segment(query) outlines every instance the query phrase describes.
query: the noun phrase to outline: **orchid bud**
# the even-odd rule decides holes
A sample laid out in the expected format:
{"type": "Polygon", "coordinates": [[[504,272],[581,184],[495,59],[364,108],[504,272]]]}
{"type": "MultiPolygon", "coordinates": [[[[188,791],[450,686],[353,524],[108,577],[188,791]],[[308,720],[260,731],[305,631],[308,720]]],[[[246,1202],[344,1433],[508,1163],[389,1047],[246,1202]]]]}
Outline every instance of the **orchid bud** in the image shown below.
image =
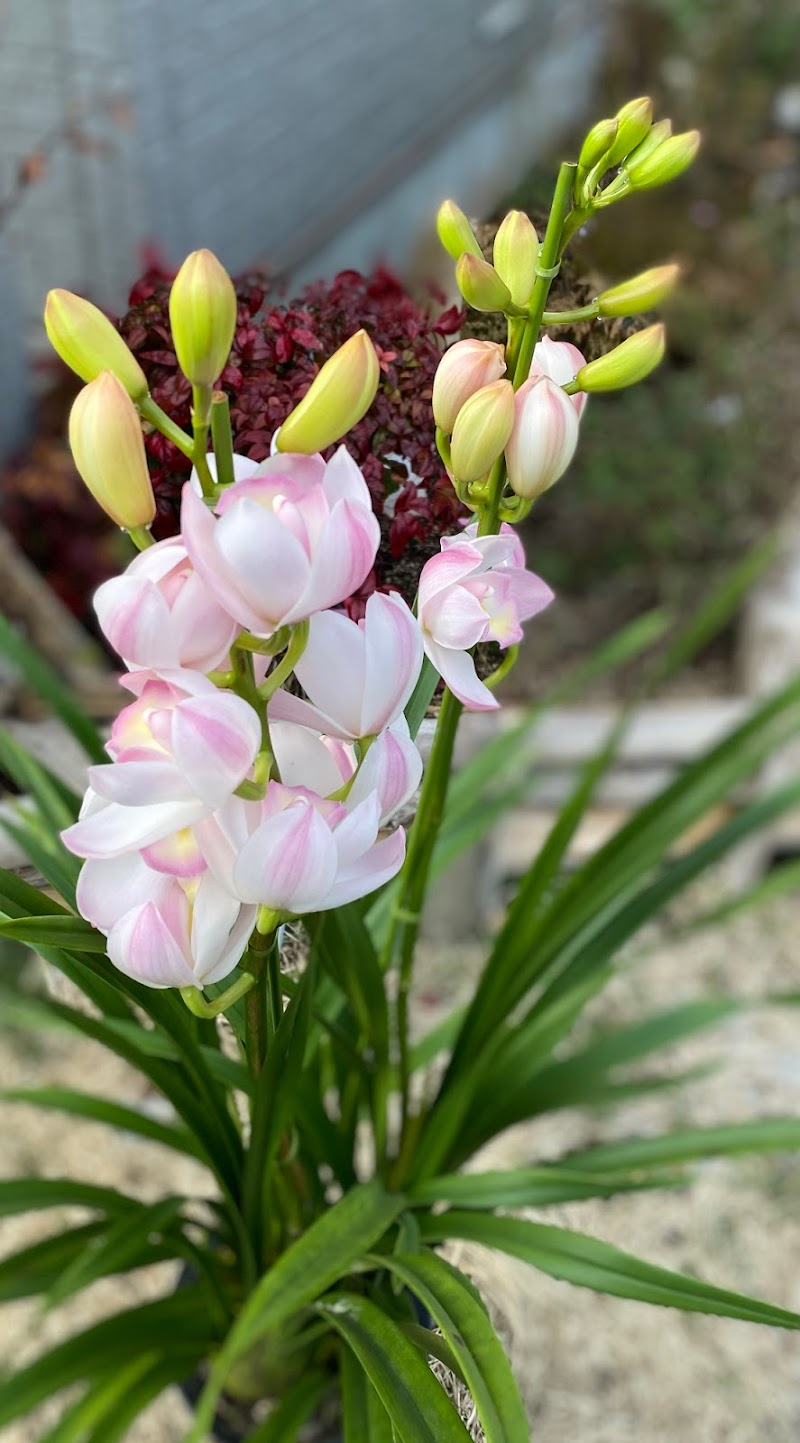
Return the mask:
{"type": "Polygon", "coordinates": [[[588,133],[582,145],[578,160],[578,167],[585,171],[593,169],[603,158],[611,148],[616,140],[620,124],[619,118],[604,119],[595,124],[588,133]]]}
{"type": "Polygon", "coordinates": [[[692,164],[699,148],[701,136],[697,129],[666,138],[654,151],[642,158],[632,157],[626,167],[631,190],[641,190],[657,187],[678,177],[692,164]]]}
{"type": "Polygon", "coordinates": [[[436,226],[440,242],[452,259],[457,261],[463,253],[467,252],[482,259],[481,249],[467,217],[454,201],[447,199],[441,205],[437,214],[436,226]]]}
{"type": "Polygon", "coordinates": [[[619,165],[630,152],[644,140],[651,128],[653,111],[652,102],[649,97],[640,97],[626,103],[617,113],[618,129],[616,138],[607,154],[607,168],[619,165]]]}
{"type": "Polygon", "coordinates": [[[568,467],[577,445],[579,426],[577,411],[561,387],[547,376],[536,375],[525,381],[516,393],[514,425],[505,452],[509,483],[516,494],[527,499],[535,499],[555,483],[568,467]]]}
{"type": "Polygon", "coordinates": [[[237,313],[237,300],[233,284],[226,270],[209,250],[202,249],[189,254],[172,283],[169,301],[169,311],[173,342],[181,370],[193,386],[212,387],[226,365],[234,336],[237,313]]]}
{"type": "Polygon", "coordinates": [[[458,414],[469,397],[482,388],[501,378],[506,369],[503,347],[497,343],[467,338],[449,347],[440,360],[433,382],[432,405],[435,424],[448,434],[452,432],[458,414]]]}
{"type": "Polygon", "coordinates": [[[142,400],[148,393],[148,383],[145,374],[112,322],[92,303],[66,290],[56,288],[48,293],[44,314],[46,332],[53,347],[62,360],[84,381],[93,381],[103,370],[113,373],[134,401],[142,400]]]}
{"type": "Polygon", "coordinates": [[[348,339],[322,366],[305,395],[282,424],[276,438],[277,449],[282,452],[313,454],[323,450],[341,438],[363,418],[374,400],[378,387],[380,371],[377,353],[367,333],[362,328],[348,339]]]}
{"type": "Polygon", "coordinates": [[[470,253],[463,253],[456,264],[456,281],[463,297],[474,310],[485,312],[505,312],[513,307],[511,292],[492,265],[482,258],[470,253]]]}
{"type": "Polygon", "coordinates": [[[452,470],[456,481],[465,483],[479,480],[486,474],[503,451],[509,438],[514,422],[514,390],[508,380],[497,380],[471,395],[458,412],[452,436],[451,457],[452,470]]]}
{"type": "Polygon", "coordinates": [[[672,136],[672,123],[670,119],[665,119],[653,125],[645,138],[627,157],[625,167],[626,171],[650,155],[667,139],[672,136]]]}
{"type": "Polygon", "coordinates": [[[665,332],[663,324],[656,324],[635,334],[601,357],[585,365],[575,376],[575,385],[586,393],[612,391],[628,387],[645,378],[659,363],[663,357],[665,349],[665,332]]]}
{"type": "Polygon", "coordinates": [[[539,250],[537,233],[529,217],[522,211],[512,210],[505,217],[499,227],[493,244],[493,259],[496,272],[508,288],[514,305],[525,306],[529,300],[534,287],[539,250]]]}
{"type": "Polygon", "coordinates": [[[72,407],[69,420],[69,440],[75,464],[85,484],[98,503],[117,525],[127,530],[150,526],[155,516],[155,504],[138,413],[122,383],[112,372],[104,371],[81,390],[72,407]]]}
{"type": "Polygon", "coordinates": [[[656,307],[673,291],[682,270],[678,264],[669,264],[644,271],[631,279],[605,291],[597,297],[598,315],[604,317],[631,316],[656,307]]]}

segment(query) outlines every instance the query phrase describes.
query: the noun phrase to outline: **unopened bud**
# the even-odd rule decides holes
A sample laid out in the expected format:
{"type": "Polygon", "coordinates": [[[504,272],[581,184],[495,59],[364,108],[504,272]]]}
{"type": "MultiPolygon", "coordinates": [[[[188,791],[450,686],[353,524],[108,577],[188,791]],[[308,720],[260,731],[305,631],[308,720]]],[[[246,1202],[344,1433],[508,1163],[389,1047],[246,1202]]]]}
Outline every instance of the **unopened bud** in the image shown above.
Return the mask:
{"type": "Polygon", "coordinates": [[[658,306],[673,290],[679,278],[681,267],[677,264],[670,264],[647,270],[633,278],[603,292],[597,299],[598,314],[603,317],[631,316],[658,306]]]}
{"type": "Polygon", "coordinates": [[[645,138],[628,156],[625,167],[626,171],[654,152],[662,143],[672,135],[672,122],[668,118],[654,124],[645,138]]]}
{"type": "Polygon", "coordinates": [[[678,177],[692,164],[699,148],[701,136],[697,129],[666,138],[654,151],[642,158],[632,158],[626,166],[631,190],[642,190],[662,185],[678,177]]]}
{"type": "Polygon", "coordinates": [[[148,384],[145,374],[114,325],[96,306],[66,290],[56,288],[48,293],[44,315],[46,331],[52,346],[64,362],[84,381],[92,381],[103,371],[110,371],[115,375],[133,400],[138,401],[147,396],[148,384]]]}
{"type": "Polygon", "coordinates": [[[282,424],[276,438],[278,451],[313,454],[323,450],[340,439],[363,418],[375,398],[380,376],[378,357],[367,333],[362,328],[352,336],[323,364],[305,395],[282,424]]]}
{"type": "Polygon", "coordinates": [[[465,483],[478,480],[486,474],[504,450],[514,423],[514,390],[508,380],[497,380],[470,396],[460,410],[456,419],[451,441],[451,467],[456,481],[465,483]]]}
{"type": "Polygon", "coordinates": [[[150,526],[155,516],[155,503],[138,413],[122,383],[110,372],[104,371],[83,388],[73,403],[69,420],[69,440],[75,464],[85,484],[98,503],[117,525],[127,530],[150,526]]]}
{"type": "Polygon", "coordinates": [[[612,391],[628,387],[642,380],[660,363],[665,351],[665,332],[663,324],[656,324],[631,336],[614,349],[583,367],[574,378],[577,387],[587,393],[612,391]]]}
{"type": "Polygon", "coordinates": [[[513,307],[511,293],[508,287],[500,277],[494,267],[482,258],[469,253],[463,253],[456,264],[456,281],[463,297],[474,310],[485,312],[504,312],[513,307]]]}
{"type": "Polygon", "coordinates": [[[585,171],[592,170],[607,154],[616,140],[620,123],[618,117],[599,121],[594,125],[587,135],[582,145],[578,160],[578,166],[585,171]]]}
{"type": "Polygon", "coordinates": [[[516,393],[514,426],[505,450],[509,483],[516,494],[527,499],[535,499],[555,483],[567,468],[575,452],[579,431],[578,414],[570,399],[556,382],[546,376],[536,375],[525,381],[516,393]]]}
{"type": "Polygon", "coordinates": [[[653,111],[652,102],[649,97],[640,97],[626,103],[617,113],[618,128],[617,135],[607,155],[607,168],[619,165],[630,152],[644,140],[651,128],[653,111]]]}
{"type": "Polygon", "coordinates": [[[201,249],[189,255],[178,272],[172,285],[169,301],[169,313],[173,342],[181,370],[193,386],[210,387],[217,381],[227,362],[236,326],[237,300],[233,284],[226,270],[209,250],[201,249]]]}
{"type": "Polygon", "coordinates": [[[447,199],[440,206],[436,220],[437,232],[441,243],[452,259],[457,261],[465,251],[482,259],[482,251],[467,217],[454,201],[447,199]]]}
{"type": "Polygon", "coordinates": [[[522,307],[529,301],[535,282],[539,248],[537,233],[529,217],[522,211],[512,210],[505,217],[498,228],[493,245],[493,259],[495,271],[507,287],[515,305],[522,307]]]}
{"type": "Polygon", "coordinates": [[[461,408],[474,393],[502,377],[506,369],[503,347],[498,343],[466,338],[450,346],[440,360],[433,382],[432,406],[435,423],[445,433],[451,433],[461,408]]]}

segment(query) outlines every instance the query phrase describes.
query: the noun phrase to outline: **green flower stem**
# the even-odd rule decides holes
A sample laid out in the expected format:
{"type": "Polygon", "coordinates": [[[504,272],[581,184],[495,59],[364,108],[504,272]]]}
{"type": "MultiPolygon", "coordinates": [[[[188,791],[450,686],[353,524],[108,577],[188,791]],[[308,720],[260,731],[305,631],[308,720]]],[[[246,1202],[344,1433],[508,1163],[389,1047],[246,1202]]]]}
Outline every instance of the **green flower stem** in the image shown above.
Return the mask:
{"type": "Polygon", "coordinates": [[[244,964],[253,979],[253,987],[245,994],[245,1048],[248,1067],[254,1079],[259,1077],[267,1055],[268,1033],[268,981],[267,968],[268,958],[274,943],[274,933],[266,937],[255,930],[251,936],[244,964]]]}
{"type": "Polygon", "coordinates": [[[496,670],[489,676],[484,679],[484,684],[488,689],[493,690],[506,678],[516,664],[519,654],[519,645],[512,645],[507,649],[503,658],[496,670]]]}
{"type": "Polygon", "coordinates": [[[212,387],[206,385],[193,387],[192,421],[194,441],[192,457],[204,497],[209,498],[214,496],[215,484],[208,465],[207,456],[207,446],[211,415],[212,387]]]}
{"type": "Polygon", "coordinates": [[[564,162],[560,168],[546,230],[540,252],[538,268],[513,379],[514,389],[518,389],[529,374],[533,353],[540,331],[546,303],[554,276],[549,274],[559,263],[562,245],[562,236],[572,201],[573,183],[576,167],[575,163],[564,162]]]}
{"type": "Polygon", "coordinates": [[[233,484],[235,477],[233,457],[233,448],[229,401],[225,392],[215,390],[212,394],[210,422],[213,448],[216,463],[217,485],[222,486],[233,484]]]}
{"type": "Polygon", "coordinates": [[[290,676],[306,647],[309,633],[309,620],[304,620],[294,625],[284,656],[258,688],[258,695],[267,702],[290,676]]]}
{"type": "Polygon", "coordinates": [[[194,449],[192,438],[179,426],[153,401],[152,397],[148,394],[143,400],[137,403],[141,417],[168,439],[186,456],[191,460],[194,456],[194,449]]]}
{"type": "Polygon", "coordinates": [[[408,1023],[409,998],[415,951],[430,865],[443,813],[449,778],[454,743],[462,706],[452,692],[445,690],[430,755],[423,779],[418,809],[411,831],[400,897],[396,906],[385,956],[388,965],[399,949],[398,989],[396,1003],[396,1028],[402,1112],[402,1134],[406,1133],[409,1118],[410,1078],[408,1023]]]}
{"type": "Polygon", "coordinates": [[[133,527],[128,529],[128,534],[136,547],[140,552],[145,550],[155,544],[152,536],[148,527],[143,526],[133,527]]]}
{"type": "Polygon", "coordinates": [[[208,1020],[218,1016],[251,990],[255,981],[254,976],[248,973],[241,976],[222,994],[212,1002],[205,1001],[201,989],[192,986],[180,989],[180,994],[188,1009],[197,1017],[208,1020]]]}
{"type": "Polygon", "coordinates": [[[599,315],[599,301],[595,300],[581,308],[562,311],[544,311],[541,322],[546,326],[576,323],[594,319],[599,315]]]}
{"type": "Polygon", "coordinates": [[[502,454],[495,463],[489,475],[488,492],[488,502],[479,514],[478,532],[479,536],[494,534],[499,530],[499,514],[506,478],[505,456],[502,454]]]}

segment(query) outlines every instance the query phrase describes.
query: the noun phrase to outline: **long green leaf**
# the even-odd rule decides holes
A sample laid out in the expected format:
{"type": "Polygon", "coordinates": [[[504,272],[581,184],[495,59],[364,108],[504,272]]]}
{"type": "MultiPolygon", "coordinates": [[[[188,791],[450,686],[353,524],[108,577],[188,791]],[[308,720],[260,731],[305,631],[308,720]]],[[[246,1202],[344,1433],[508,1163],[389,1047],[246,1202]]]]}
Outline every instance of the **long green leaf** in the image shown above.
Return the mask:
{"type": "Polygon", "coordinates": [[[46,659],[24,639],[22,634],[0,613],[0,649],[19,670],[28,684],[65,724],[91,760],[95,762],[107,762],[107,755],[98,731],[91,719],[75,701],[73,693],[46,659]]]}
{"type": "Polygon", "coordinates": [[[309,1373],[283,1395],[281,1400],[265,1420],[247,1435],[247,1443],[295,1443],[303,1426],[311,1417],[330,1388],[330,1379],[325,1373],[309,1373]]]}
{"type": "Polygon", "coordinates": [[[567,1167],[579,1173],[600,1173],[604,1175],[622,1169],[635,1171],[718,1156],[754,1152],[800,1151],[800,1120],[793,1118],[767,1118],[756,1121],[703,1128],[682,1129],[671,1133],[650,1137],[637,1137],[599,1145],[568,1154],[564,1160],[567,1167]]]}
{"type": "Polygon", "coordinates": [[[203,1152],[187,1128],[159,1121],[138,1110],[122,1104],[75,1090],[55,1086],[30,1089],[18,1088],[0,1092],[0,1099],[6,1102],[20,1102],[43,1108],[62,1111],[72,1115],[111,1126],[118,1130],[139,1135],[197,1159],[203,1160],[203,1152]]]}
{"type": "Polygon", "coordinates": [[[0,1181],[0,1217],[58,1206],[83,1206],[115,1216],[140,1210],[142,1205],[137,1199],[129,1197],[112,1188],[82,1182],[69,1178],[48,1178],[30,1177],[0,1181]]]}
{"type": "Polygon", "coordinates": [[[0,766],[23,793],[29,794],[34,800],[43,819],[55,833],[71,825],[75,820],[75,810],[65,799],[63,785],[39,762],[24,749],[9,732],[0,727],[0,766]]]}
{"type": "Polygon", "coordinates": [[[49,885],[73,908],[75,907],[76,885],[80,865],[59,842],[56,832],[46,830],[46,825],[20,811],[16,821],[0,813],[0,827],[16,844],[49,885]]]}
{"type": "Polygon", "coordinates": [[[478,1300],[473,1287],[454,1266],[430,1252],[420,1252],[415,1254],[388,1255],[380,1261],[411,1290],[430,1314],[452,1351],[475,1404],[488,1443],[529,1443],[530,1433],[523,1403],[506,1355],[482,1303],[478,1300]]]}
{"type": "Polygon", "coordinates": [[[800,1314],[720,1288],[688,1276],[652,1265],[597,1239],[549,1225],[479,1213],[454,1211],[420,1220],[423,1238],[430,1244],[454,1237],[470,1240],[507,1253],[556,1278],[599,1292],[682,1310],[713,1314],[771,1326],[800,1329],[800,1314]]]}
{"type": "Polygon", "coordinates": [[[466,1443],[469,1434],[418,1349],[407,1338],[400,1327],[368,1298],[339,1292],[316,1306],[357,1357],[390,1418],[401,1443],[466,1443]]]}
{"type": "Polygon", "coordinates": [[[46,1297],[45,1305],[49,1308],[59,1305],[97,1279],[151,1263],[157,1251],[159,1259],[165,1256],[180,1256],[180,1248],[169,1247],[168,1239],[169,1231],[180,1215],[185,1199],[178,1197],[168,1197],[150,1205],[143,1205],[135,1214],[119,1218],[104,1235],[97,1238],[62,1273],[46,1297]]]}
{"type": "Polygon", "coordinates": [[[416,737],[422,722],[426,714],[439,682],[439,674],[426,656],[423,661],[422,668],[414,690],[405,708],[405,715],[412,739],[416,737]]]}
{"type": "Polygon", "coordinates": [[[483,1210],[497,1208],[540,1207],[581,1199],[612,1196],[618,1193],[671,1185],[684,1180],[679,1176],[661,1173],[654,1179],[630,1176],[634,1164],[625,1171],[616,1172],[613,1167],[595,1173],[566,1166],[546,1165],[481,1173],[456,1173],[430,1179],[409,1190],[409,1201],[412,1206],[446,1202],[456,1207],[483,1210]]]}
{"type": "Polygon", "coordinates": [[[107,1221],[103,1219],[87,1223],[32,1244],[0,1260],[0,1302],[5,1302],[46,1292],[75,1257],[82,1255],[87,1245],[107,1229],[107,1221]]]}
{"type": "Polygon", "coordinates": [[[264,1335],[279,1328],[291,1317],[306,1308],[346,1274],[353,1264],[377,1243],[406,1205],[403,1196],[386,1192],[377,1180],[354,1188],[312,1224],[275,1262],[250,1295],[217,1358],[198,1404],[195,1422],[185,1443],[199,1443],[210,1425],[229,1370],[235,1361],[264,1335]]]}
{"type": "Polygon", "coordinates": [[[106,937],[81,917],[67,914],[59,915],[53,914],[0,920],[0,937],[4,936],[35,948],[41,943],[49,947],[73,948],[79,951],[98,952],[105,955],[107,947],[106,937]]]}
{"type": "Polygon", "coordinates": [[[72,1383],[101,1376],[108,1371],[132,1364],[137,1357],[167,1352],[172,1360],[181,1350],[211,1352],[218,1344],[219,1332],[203,1286],[195,1285],[170,1296],[152,1301],[109,1317],[51,1349],[20,1371],[0,1381],[0,1427],[11,1422],[72,1383]]]}
{"type": "Polygon", "coordinates": [[[339,1370],[342,1404],[343,1443],[393,1443],[393,1431],[389,1416],[356,1355],[347,1346],[341,1350],[339,1370]]]}
{"type": "Polygon", "coordinates": [[[158,1358],[156,1354],[146,1354],[134,1359],[130,1364],[88,1388],[81,1398],[65,1410],[58,1422],[39,1439],[39,1443],[80,1443],[98,1427],[109,1412],[113,1413],[129,1392],[153,1367],[158,1358]]]}
{"type": "Polygon", "coordinates": [[[8,917],[21,917],[50,915],[66,917],[70,915],[63,907],[46,893],[26,882],[16,874],[0,868],[0,910],[8,917]]]}

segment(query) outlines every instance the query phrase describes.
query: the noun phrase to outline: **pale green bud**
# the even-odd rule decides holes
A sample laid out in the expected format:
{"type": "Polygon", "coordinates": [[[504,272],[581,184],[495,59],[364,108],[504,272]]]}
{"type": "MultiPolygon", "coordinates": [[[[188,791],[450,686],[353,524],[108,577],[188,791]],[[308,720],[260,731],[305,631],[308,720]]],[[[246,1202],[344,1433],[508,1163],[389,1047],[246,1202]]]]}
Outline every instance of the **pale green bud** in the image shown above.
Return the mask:
{"type": "Polygon", "coordinates": [[[618,118],[603,119],[596,123],[588,133],[582,145],[578,160],[578,166],[585,171],[594,169],[611,148],[617,137],[620,123],[618,118]]]}
{"type": "Polygon", "coordinates": [[[447,199],[441,205],[437,214],[436,225],[439,238],[444,248],[453,260],[458,260],[463,253],[467,252],[482,259],[482,251],[467,217],[454,201],[447,199]]]}
{"type": "Polygon", "coordinates": [[[189,254],[178,272],[172,285],[169,301],[169,313],[173,341],[181,370],[193,386],[212,387],[227,363],[236,326],[237,306],[236,294],[230,277],[216,257],[206,248],[189,254]]]}
{"type": "Polygon", "coordinates": [[[346,341],[322,366],[304,397],[281,425],[276,438],[277,450],[284,452],[293,452],[311,455],[323,450],[340,439],[363,418],[375,398],[380,376],[378,357],[367,333],[362,328],[346,341]]]}
{"type": "Polygon", "coordinates": [[[618,128],[617,135],[607,155],[607,169],[619,165],[630,152],[644,140],[651,128],[653,111],[652,102],[649,97],[640,97],[626,103],[617,113],[618,128]]]}
{"type": "Polygon", "coordinates": [[[495,271],[507,287],[515,305],[522,307],[529,301],[535,282],[539,248],[537,233],[530,219],[524,212],[512,210],[505,216],[498,229],[493,246],[493,259],[495,271]]]}
{"type": "Polygon", "coordinates": [[[462,296],[473,309],[483,312],[505,312],[513,308],[511,293],[508,287],[500,277],[494,267],[482,258],[469,253],[463,253],[456,264],[456,280],[462,296]]]}
{"type": "Polygon", "coordinates": [[[476,392],[465,401],[456,418],[451,441],[451,469],[457,483],[475,482],[486,475],[503,451],[510,437],[515,418],[514,389],[508,380],[497,380],[476,392]]]}
{"type": "Polygon", "coordinates": [[[694,130],[666,138],[651,154],[643,158],[633,159],[626,166],[631,189],[637,191],[660,186],[678,177],[693,163],[700,145],[700,131],[694,130]]]}
{"type": "Polygon", "coordinates": [[[76,467],[87,487],[101,507],[117,525],[127,530],[150,526],[155,516],[155,503],[139,417],[134,404],[120,380],[109,371],[104,371],[82,389],[72,406],[69,421],[69,441],[76,467]]]}
{"type": "Polygon", "coordinates": [[[84,381],[93,381],[103,370],[114,374],[132,399],[140,402],[148,393],[148,384],[145,374],[114,325],[96,306],[66,290],[56,289],[48,293],[44,314],[46,332],[53,347],[62,360],[84,381]]]}
{"type": "Polygon", "coordinates": [[[656,324],[631,336],[611,351],[581,368],[575,378],[576,388],[587,393],[614,391],[628,387],[644,379],[659,363],[663,357],[665,349],[665,332],[663,324],[656,324]]]}
{"type": "Polygon", "coordinates": [[[679,278],[681,269],[679,265],[673,263],[647,270],[633,278],[605,291],[597,297],[598,314],[603,317],[631,316],[656,307],[672,292],[679,278]]]}

